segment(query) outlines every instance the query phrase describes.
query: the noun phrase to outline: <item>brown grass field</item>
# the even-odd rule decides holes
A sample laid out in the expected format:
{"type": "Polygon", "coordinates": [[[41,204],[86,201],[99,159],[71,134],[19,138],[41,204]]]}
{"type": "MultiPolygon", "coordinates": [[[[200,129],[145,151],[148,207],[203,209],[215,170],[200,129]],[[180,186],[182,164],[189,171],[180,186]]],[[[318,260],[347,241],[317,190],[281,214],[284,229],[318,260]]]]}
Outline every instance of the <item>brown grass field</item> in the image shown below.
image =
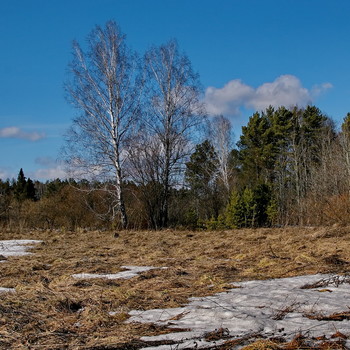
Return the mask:
{"type": "MultiPolygon", "coordinates": [[[[38,239],[44,241],[31,250],[32,256],[12,257],[0,265],[0,286],[15,288],[16,293],[0,293],[0,349],[139,349],[144,344],[138,339],[142,336],[169,332],[166,328],[149,324],[126,323],[129,310],[177,307],[186,304],[189,297],[210,295],[232,288],[228,283],[251,279],[262,279],[320,273],[350,273],[350,228],[345,227],[249,229],[210,232],[170,231],[121,231],[116,236],[114,232],[63,232],[35,231],[18,233],[0,232],[0,239],[38,239]],[[128,280],[116,280],[98,279],[80,280],[70,277],[76,273],[115,273],[121,271],[121,265],[168,267],[167,269],[155,269],[128,280]],[[116,315],[110,316],[109,311],[116,311],[116,315]]],[[[296,339],[288,343],[280,343],[264,340],[248,345],[246,349],[297,349],[306,347],[302,340],[296,339]]],[[[342,348],[341,343],[323,344],[323,349],[342,348]]],[[[229,342],[220,349],[231,349],[237,345],[229,342]]]]}

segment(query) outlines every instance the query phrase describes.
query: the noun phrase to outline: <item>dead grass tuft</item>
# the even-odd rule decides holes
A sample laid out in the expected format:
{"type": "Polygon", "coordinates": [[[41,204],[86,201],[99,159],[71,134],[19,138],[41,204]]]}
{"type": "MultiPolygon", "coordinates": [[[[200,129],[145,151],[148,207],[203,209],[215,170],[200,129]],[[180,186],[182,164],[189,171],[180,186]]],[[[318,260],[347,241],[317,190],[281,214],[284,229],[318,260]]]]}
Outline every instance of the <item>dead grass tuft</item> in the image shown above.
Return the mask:
{"type": "Polygon", "coordinates": [[[323,336],[312,339],[306,337],[301,334],[299,334],[292,339],[292,340],[288,342],[283,338],[273,339],[275,338],[267,339],[260,339],[248,345],[243,347],[242,350],[299,350],[303,349],[316,350],[332,350],[330,349],[345,350],[346,348],[345,343],[345,339],[343,333],[337,332],[334,337],[331,338],[336,340],[327,339],[327,338],[323,336]]]}
{"type": "Polygon", "coordinates": [[[208,332],[204,334],[204,339],[208,342],[212,341],[216,341],[224,339],[230,338],[230,333],[228,329],[226,328],[220,328],[211,332],[208,332]]]}
{"type": "Polygon", "coordinates": [[[262,340],[258,340],[242,348],[242,350],[267,350],[271,349],[272,350],[276,350],[281,349],[280,344],[270,340],[260,339],[262,340]]]}
{"type": "Polygon", "coordinates": [[[334,313],[330,315],[325,315],[318,313],[313,313],[305,314],[304,316],[310,319],[315,319],[319,321],[337,321],[350,320],[350,311],[344,311],[346,312],[334,313]]]}
{"type": "Polygon", "coordinates": [[[332,335],[331,338],[333,339],[335,338],[348,339],[348,337],[342,333],[338,331],[332,335]]]}
{"type": "Polygon", "coordinates": [[[349,262],[344,260],[340,258],[338,254],[334,254],[329,256],[328,256],[324,258],[325,263],[331,265],[335,266],[344,265],[348,265],[349,263],[349,262]]]}

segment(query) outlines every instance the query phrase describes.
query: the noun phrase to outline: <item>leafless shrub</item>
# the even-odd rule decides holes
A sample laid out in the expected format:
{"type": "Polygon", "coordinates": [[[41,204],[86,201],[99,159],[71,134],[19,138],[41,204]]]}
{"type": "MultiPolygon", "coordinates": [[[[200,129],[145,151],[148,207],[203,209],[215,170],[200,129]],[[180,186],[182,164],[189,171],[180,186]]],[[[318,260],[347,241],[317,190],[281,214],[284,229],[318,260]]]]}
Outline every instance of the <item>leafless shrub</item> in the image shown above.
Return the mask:
{"type": "Polygon", "coordinates": [[[293,302],[293,303],[280,309],[276,310],[276,312],[272,318],[274,320],[283,320],[286,315],[295,311],[299,308],[301,304],[297,302],[293,302]]]}

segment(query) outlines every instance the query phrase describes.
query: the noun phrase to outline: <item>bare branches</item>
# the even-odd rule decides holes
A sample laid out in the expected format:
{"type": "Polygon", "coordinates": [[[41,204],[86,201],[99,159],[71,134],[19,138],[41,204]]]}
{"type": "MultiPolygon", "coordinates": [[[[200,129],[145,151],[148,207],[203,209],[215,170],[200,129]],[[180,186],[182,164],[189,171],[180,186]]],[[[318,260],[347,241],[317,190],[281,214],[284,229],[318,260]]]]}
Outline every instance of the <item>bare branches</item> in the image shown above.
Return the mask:
{"type": "Polygon", "coordinates": [[[212,119],[210,127],[210,138],[215,150],[218,160],[218,169],[219,177],[227,191],[229,193],[230,189],[230,185],[229,181],[232,174],[232,170],[229,166],[229,157],[233,146],[232,137],[232,129],[230,121],[226,118],[222,116],[217,116],[212,119]]]}
{"type": "Polygon", "coordinates": [[[178,47],[176,41],[171,41],[159,47],[153,47],[144,55],[144,68],[147,85],[145,91],[145,107],[142,121],[143,125],[141,132],[134,139],[134,143],[129,150],[133,179],[147,191],[152,183],[152,192],[156,188],[159,193],[155,195],[159,200],[157,211],[157,218],[152,225],[158,227],[166,227],[168,223],[168,204],[170,193],[170,188],[178,183],[183,174],[185,161],[189,155],[192,147],[192,141],[196,133],[196,129],[203,120],[204,110],[200,98],[200,86],[197,74],[193,72],[189,59],[185,55],[178,53],[178,47]]]}
{"type": "Polygon", "coordinates": [[[136,68],[137,64],[136,57],[127,47],[125,43],[125,36],[114,22],[108,22],[104,28],[96,27],[88,37],[88,47],[85,53],[76,41],[73,45],[73,60],[70,66],[71,80],[65,85],[69,100],[81,113],[73,122],[71,132],[67,135],[66,158],[68,164],[76,169],[80,169],[81,173],[88,174],[92,177],[105,175],[114,177],[116,201],[121,214],[123,227],[127,226],[127,218],[122,193],[122,188],[124,173],[122,167],[127,152],[125,151],[128,138],[134,126],[138,123],[140,115],[140,98],[142,89],[137,78],[136,68]]]}
{"type": "Polygon", "coordinates": [[[167,226],[169,190],[183,174],[184,159],[189,155],[195,129],[203,120],[203,106],[200,100],[200,87],[198,77],[193,71],[189,59],[184,55],[179,53],[177,43],[173,41],[159,47],[150,49],[144,56],[142,71],[138,64],[136,55],[129,50],[125,43],[125,36],[114,22],[108,22],[104,28],[96,27],[88,37],[87,51],[83,50],[77,42],[73,43],[73,60],[70,66],[71,79],[66,86],[69,100],[81,113],[73,122],[73,127],[67,136],[66,157],[68,163],[81,173],[90,175],[89,177],[103,176],[109,179],[113,173],[118,205],[122,214],[122,222],[127,222],[122,196],[123,180],[126,176],[125,164],[129,167],[127,175],[132,177],[137,184],[157,183],[161,189],[160,212],[161,221],[160,226],[167,226]],[[143,91],[144,82],[148,83],[143,91]]]}

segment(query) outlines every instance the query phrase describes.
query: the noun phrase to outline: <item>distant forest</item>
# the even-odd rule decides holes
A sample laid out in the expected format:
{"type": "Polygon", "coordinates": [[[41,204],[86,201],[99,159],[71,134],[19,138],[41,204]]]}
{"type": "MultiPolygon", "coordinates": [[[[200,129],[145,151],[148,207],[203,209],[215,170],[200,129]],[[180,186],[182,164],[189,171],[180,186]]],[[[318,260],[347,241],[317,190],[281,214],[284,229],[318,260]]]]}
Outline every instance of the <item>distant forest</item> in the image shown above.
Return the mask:
{"type": "MultiPolygon", "coordinates": [[[[235,147],[232,143],[232,133],[229,121],[221,116],[211,118],[207,124],[208,130],[206,140],[192,146],[192,150],[178,169],[169,189],[167,222],[162,221],[163,187],[160,181],[150,179],[144,182],[134,180],[131,175],[123,179],[123,195],[128,221],[127,228],[134,229],[186,228],[191,229],[222,229],[292,225],[350,224],[350,113],[345,117],[340,130],[336,130],[333,121],[313,105],[305,108],[270,108],[252,115],[247,125],[242,127],[242,133],[235,147]]],[[[114,180],[99,181],[91,180],[55,180],[44,183],[26,178],[21,168],[17,179],[0,181],[0,227],[12,229],[64,229],[68,230],[85,229],[119,229],[123,227],[114,192],[115,188],[114,180]]]]}
{"type": "Polygon", "coordinates": [[[142,55],[132,51],[126,44],[126,37],[115,22],[109,20],[104,27],[97,26],[92,30],[83,47],[73,42],[72,60],[68,66],[69,79],[64,83],[67,99],[78,112],[65,136],[62,158],[70,172],[71,180],[56,180],[43,183],[26,178],[21,168],[17,180],[0,181],[0,225],[11,228],[76,229],[161,229],[169,227],[199,229],[217,229],[290,225],[319,225],[350,222],[350,113],[346,116],[340,130],[336,129],[332,120],[314,106],[275,109],[270,107],[251,116],[247,125],[243,126],[239,141],[234,145],[230,121],[222,115],[207,117],[199,76],[192,68],[191,62],[185,54],[180,52],[177,42],[173,40],[159,46],[153,46],[142,55]]]}

